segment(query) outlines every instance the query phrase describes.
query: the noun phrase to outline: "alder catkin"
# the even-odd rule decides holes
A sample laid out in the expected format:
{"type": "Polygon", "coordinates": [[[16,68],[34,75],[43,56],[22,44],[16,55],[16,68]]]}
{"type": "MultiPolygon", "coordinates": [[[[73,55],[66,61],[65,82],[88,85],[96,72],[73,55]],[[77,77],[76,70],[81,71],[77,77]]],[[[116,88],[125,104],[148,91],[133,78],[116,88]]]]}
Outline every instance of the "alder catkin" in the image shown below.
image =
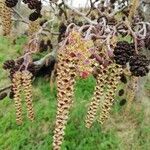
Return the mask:
{"type": "Polygon", "coordinates": [[[126,95],[127,105],[125,111],[127,114],[128,114],[131,108],[133,101],[135,97],[135,93],[137,88],[137,84],[138,78],[136,77],[131,77],[131,79],[127,87],[127,91],[126,95]]]}
{"type": "Polygon", "coordinates": [[[20,124],[18,125],[22,124],[22,108],[21,104],[22,106],[21,101],[21,92],[20,94],[21,90],[21,72],[18,71],[14,73],[12,81],[12,87],[14,95],[14,99],[16,112],[16,120],[17,124],[20,124]]]}
{"type": "Polygon", "coordinates": [[[97,81],[93,97],[91,102],[90,103],[87,114],[85,122],[86,123],[86,127],[89,128],[90,128],[94,121],[94,119],[96,115],[98,108],[100,104],[100,100],[104,93],[104,88],[107,75],[107,70],[105,69],[101,66],[99,69],[99,70],[98,74],[96,78],[96,83],[97,81]]]}
{"type": "Polygon", "coordinates": [[[2,23],[3,33],[5,35],[9,35],[11,33],[12,23],[11,17],[12,17],[11,9],[6,6],[4,1],[1,1],[0,3],[0,7],[1,11],[0,9],[0,15],[2,23]]]}
{"type": "Polygon", "coordinates": [[[35,21],[30,21],[28,28],[28,35],[31,36],[35,33],[40,29],[39,19],[35,21]]]}
{"type": "Polygon", "coordinates": [[[111,67],[111,71],[109,77],[108,75],[107,84],[108,84],[104,104],[103,104],[101,109],[101,113],[98,119],[98,122],[102,124],[103,124],[106,119],[108,119],[111,108],[114,102],[114,98],[118,83],[119,83],[119,76],[122,72],[122,68],[119,66],[115,64],[112,64],[111,67]]]}
{"type": "Polygon", "coordinates": [[[32,95],[32,84],[31,84],[32,82],[31,77],[32,79],[32,74],[28,71],[23,71],[22,74],[22,84],[24,89],[25,99],[27,107],[27,114],[28,118],[32,121],[34,120],[34,112],[33,108],[32,95]]]}
{"type": "Polygon", "coordinates": [[[53,140],[53,149],[56,150],[60,150],[63,140],[65,132],[64,130],[65,130],[69,114],[69,112],[73,102],[74,89],[74,85],[75,81],[76,71],[74,61],[74,59],[67,55],[63,53],[64,54],[58,54],[58,58],[57,73],[56,81],[57,83],[57,102],[58,100],[57,108],[56,121],[54,133],[53,140]]]}

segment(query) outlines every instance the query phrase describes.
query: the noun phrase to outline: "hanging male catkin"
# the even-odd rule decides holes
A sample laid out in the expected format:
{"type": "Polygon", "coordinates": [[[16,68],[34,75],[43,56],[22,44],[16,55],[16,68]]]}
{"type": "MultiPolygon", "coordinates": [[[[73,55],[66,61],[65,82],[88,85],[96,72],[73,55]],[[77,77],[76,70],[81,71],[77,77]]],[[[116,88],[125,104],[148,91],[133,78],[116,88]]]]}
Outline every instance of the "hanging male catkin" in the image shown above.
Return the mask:
{"type": "Polygon", "coordinates": [[[107,82],[108,86],[107,87],[107,92],[105,98],[104,104],[102,105],[100,117],[98,119],[98,123],[99,121],[102,125],[103,124],[105,120],[109,117],[109,113],[112,106],[114,102],[114,98],[118,83],[119,83],[119,76],[122,72],[122,68],[119,66],[115,64],[111,64],[111,71],[108,77],[107,82]]]}
{"type": "Polygon", "coordinates": [[[64,135],[65,134],[64,131],[66,127],[67,122],[70,108],[72,104],[73,100],[74,90],[74,86],[76,73],[75,64],[74,58],[73,58],[69,56],[64,52],[64,53],[58,54],[58,58],[57,73],[56,81],[57,83],[57,102],[58,100],[57,108],[56,121],[54,133],[53,140],[53,149],[56,150],[60,150],[63,141],[64,135]]]}
{"type": "Polygon", "coordinates": [[[32,74],[28,71],[23,71],[22,74],[22,84],[24,89],[25,99],[27,107],[27,112],[28,110],[27,114],[29,119],[32,121],[34,120],[34,112],[33,108],[32,95],[32,86],[31,81],[32,83],[31,77],[32,79],[32,74]]]}
{"type": "Polygon", "coordinates": [[[1,17],[3,30],[3,34],[5,35],[9,35],[11,31],[12,26],[12,22],[11,18],[12,16],[11,9],[6,6],[4,1],[3,0],[0,4],[0,6],[1,12],[0,10],[1,16],[0,14],[1,17]]]}
{"type": "Polygon", "coordinates": [[[93,97],[88,109],[88,110],[85,122],[86,122],[86,127],[89,128],[90,128],[94,121],[94,119],[96,115],[98,108],[100,104],[100,100],[103,95],[104,91],[105,81],[106,81],[107,73],[108,70],[106,68],[105,70],[103,66],[100,66],[98,74],[96,78],[96,85],[93,97]]]}
{"type": "Polygon", "coordinates": [[[137,84],[138,78],[136,77],[131,77],[131,78],[128,84],[127,89],[126,97],[127,103],[125,111],[127,115],[128,114],[131,108],[133,101],[135,97],[135,93],[137,89],[137,84]]]}
{"type": "Polygon", "coordinates": [[[16,120],[17,124],[20,124],[18,125],[22,124],[22,109],[21,104],[22,106],[21,101],[21,94],[20,96],[21,88],[21,72],[18,71],[14,73],[12,81],[12,87],[14,95],[14,99],[16,112],[16,120]]]}
{"type": "Polygon", "coordinates": [[[39,19],[35,20],[37,21],[30,21],[28,28],[28,32],[29,36],[31,36],[35,33],[40,29],[39,19]]]}

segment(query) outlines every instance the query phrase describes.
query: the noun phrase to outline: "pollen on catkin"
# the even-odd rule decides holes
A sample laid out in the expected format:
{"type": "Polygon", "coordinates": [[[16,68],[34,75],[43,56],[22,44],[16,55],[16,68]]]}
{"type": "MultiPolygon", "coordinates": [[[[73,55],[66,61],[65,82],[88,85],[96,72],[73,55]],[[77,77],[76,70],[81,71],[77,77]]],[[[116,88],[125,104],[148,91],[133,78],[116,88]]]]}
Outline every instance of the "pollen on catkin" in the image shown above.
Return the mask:
{"type": "Polygon", "coordinates": [[[20,124],[18,125],[22,124],[22,108],[21,104],[22,106],[21,101],[21,72],[18,71],[14,73],[12,81],[12,87],[14,95],[14,99],[16,112],[16,120],[17,124],[20,124]]]}
{"type": "Polygon", "coordinates": [[[11,33],[12,23],[11,17],[12,17],[11,9],[6,6],[4,1],[2,1],[0,2],[0,6],[1,12],[0,10],[1,15],[0,15],[2,23],[3,33],[3,35],[9,35],[11,33]]]}
{"type": "Polygon", "coordinates": [[[57,73],[56,81],[57,83],[57,102],[58,100],[57,108],[56,121],[54,133],[53,140],[53,149],[56,150],[60,150],[63,140],[65,132],[65,130],[69,114],[69,112],[73,102],[74,89],[74,85],[75,81],[76,71],[74,62],[73,58],[72,58],[65,54],[59,55],[58,53],[59,60],[58,58],[57,73]]]}
{"type": "Polygon", "coordinates": [[[114,98],[118,83],[119,83],[119,76],[122,72],[122,68],[119,66],[115,64],[112,64],[111,71],[110,75],[108,76],[107,83],[108,84],[105,98],[104,104],[103,104],[101,109],[101,113],[98,119],[98,122],[102,124],[103,124],[106,119],[108,119],[111,108],[114,102],[114,98]]]}
{"type": "Polygon", "coordinates": [[[33,108],[32,95],[32,86],[31,81],[32,83],[31,77],[32,79],[32,73],[31,73],[28,71],[23,71],[22,74],[22,85],[24,89],[25,100],[27,108],[27,114],[28,118],[32,121],[34,120],[34,112],[33,108]]]}
{"type": "Polygon", "coordinates": [[[107,76],[107,72],[108,70],[103,68],[103,66],[100,66],[98,74],[96,78],[96,85],[93,97],[91,102],[90,103],[87,114],[85,122],[86,123],[86,127],[89,128],[91,127],[94,121],[94,119],[96,115],[100,102],[101,97],[102,97],[104,92],[104,88],[107,76]]]}
{"type": "Polygon", "coordinates": [[[126,97],[127,103],[125,111],[127,113],[129,113],[130,110],[134,99],[135,97],[135,92],[137,88],[137,79],[139,78],[135,77],[131,77],[131,79],[127,87],[128,90],[127,91],[126,97]]]}
{"type": "Polygon", "coordinates": [[[31,36],[35,33],[40,29],[40,26],[39,19],[35,20],[37,21],[30,21],[28,28],[28,35],[31,36]]]}

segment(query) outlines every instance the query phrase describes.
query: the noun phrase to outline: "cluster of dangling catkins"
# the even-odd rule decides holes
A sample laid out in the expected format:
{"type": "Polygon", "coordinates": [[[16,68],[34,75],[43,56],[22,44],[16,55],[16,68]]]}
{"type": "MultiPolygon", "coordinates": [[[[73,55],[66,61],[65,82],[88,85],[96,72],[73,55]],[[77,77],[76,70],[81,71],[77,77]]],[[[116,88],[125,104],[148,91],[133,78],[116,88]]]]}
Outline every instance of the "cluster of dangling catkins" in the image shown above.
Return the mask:
{"type": "Polygon", "coordinates": [[[56,150],[60,150],[63,140],[65,132],[65,130],[64,132],[67,123],[69,112],[70,109],[73,102],[74,88],[76,73],[75,63],[76,63],[75,59],[64,51],[60,52],[59,52],[58,56],[57,73],[56,81],[57,83],[57,102],[58,100],[57,108],[56,121],[54,133],[53,140],[53,149],[56,150]]]}
{"type": "Polygon", "coordinates": [[[100,103],[101,97],[103,96],[104,92],[104,87],[105,85],[108,72],[107,68],[106,70],[102,65],[95,71],[99,74],[96,77],[96,84],[93,97],[92,96],[92,100],[89,106],[85,122],[86,122],[86,127],[89,128],[90,128],[93,123],[97,113],[100,103]]]}
{"type": "Polygon", "coordinates": [[[110,111],[111,108],[114,103],[114,98],[118,83],[119,83],[120,78],[120,74],[122,74],[122,67],[119,65],[113,63],[113,65],[112,63],[109,67],[110,71],[109,70],[110,74],[108,75],[106,86],[107,84],[107,89],[105,99],[103,104],[101,108],[101,112],[99,117],[98,120],[102,125],[104,123],[106,119],[108,119],[110,111]]]}
{"type": "Polygon", "coordinates": [[[25,96],[25,99],[27,107],[28,118],[32,121],[34,120],[34,114],[32,100],[32,89],[31,80],[32,74],[28,71],[16,71],[13,75],[12,84],[12,88],[14,96],[12,97],[14,97],[16,113],[16,121],[18,125],[21,125],[23,121],[22,116],[22,107],[21,92],[21,88],[23,88],[23,92],[25,96]]]}
{"type": "Polygon", "coordinates": [[[3,35],[9,35],[11,33],[12,23],[11,17],[12,17],[11,9],[7,7],[5,3],[2,1],[1,0],[0,6],[1,4],[0,8],[1,10],[0,11],[0,15],[2,22],[3,31],[3,35]]]}

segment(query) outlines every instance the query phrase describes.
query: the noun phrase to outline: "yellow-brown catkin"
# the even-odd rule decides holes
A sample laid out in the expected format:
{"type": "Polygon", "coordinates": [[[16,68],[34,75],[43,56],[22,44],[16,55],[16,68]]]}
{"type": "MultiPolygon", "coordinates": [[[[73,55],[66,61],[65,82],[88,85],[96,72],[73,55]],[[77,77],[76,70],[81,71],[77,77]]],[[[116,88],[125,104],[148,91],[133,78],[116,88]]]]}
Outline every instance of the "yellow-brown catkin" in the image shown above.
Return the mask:
{"type": "Polygon", "coordinates": [[[132,19],[136,13],[137,9],[139,5],[139,0],[131,0],[131,6],[129,14],[128,19],[131,23],[132,19]]]}
{"type": "Polygon", "coordinates": [[[105,83],[107,75],[107,71],[109,70],[103,68],[103,66],[100,66],[98,74],[96,78],[96,85],[93,97],[91,102],[90,103],[87,114],[85,122],[86,123],[86,127],[89,128],[91,127],[94,121],[98,108],[100,104],[101,97],[103,96],[105,83]]]}
{"type": "Polygon", "coordinates": [[[63,53],[58,54],[58,58],[57,73],[56,81],[57,83],[57,102],[58,100],[57,108],[56,121],[54,133],[53,140],[53,150],[60,150],[64,137],[66,125],[68,120],[69,112],[73,102],[74,88],[75,79],[76,75],[75,63],[74,58],[73,58],[64,53],[65,52],[63,53]]]}
{"type": "Polygon", "coordinates": [[[128,114],[131,108],[133,101],[135,97],[135,92],[137,88],[137,84],[138,78],[136,77],[131,77],[131,79],[127,87],[127,92],[126,96],[127,104],[125,112],[128,114]]]}
{"type": "Polygon", "coordinates": [[[22,106],[21,101],[21,94],[20,96],[21,92],[20,94],[21,90],[21,72],[18,71],[14,73],[12,81],[12,86],[14,95],[14,99],[16,112],[16,120],[17,124],[20,124],[18,125],[22,124],[22,108],[21,104],[22,106]]]}
{"type": "Polygon", "coordinates": [[[31,84],[32,82],[31,77],[32,79],[32,74],[28,71],[23,71],[22,74],[22,84],[24,89],[25,99],[27,107],[27,114],[28,118],[32,121],[34,120],[34,112],[33,108],[32,95],[32,84],[31,84]]]}
{"type": "Polygon", "coordinates": [[[2,2],[1,0],[0,7],[1,10],[0,11],[1,15],[0,15],[2,23],[3,30],[3,34],[5,35],[9,35],[11,32],[12,26],[12,22],[11,18],[12,16],[11,9],[6,6],[4,1],[2,2]]]}
{"type": "Polygon", "coordinates": [[[30,21],[28,28],[28,35],[31,36],[35,33],[40,29],[39,20],[38,18],[36,21],[30,21]]]}
{"type": "Polygon", "coordinates": [[[110,110],[114,102],[114,98],[118,83],[119,83],[119,76],[122,72],[122,68],[119,66],[115,64],[112,64],[111,67],[110,73],[108,77],[107,82],[108,86],[107,87],[107,92],[105,98],[104,104],[102,105],[100,117],[98,119],[98,123],[99,121],[102,125],[106,119],[107,120],[109,116],[110,110]]]}

